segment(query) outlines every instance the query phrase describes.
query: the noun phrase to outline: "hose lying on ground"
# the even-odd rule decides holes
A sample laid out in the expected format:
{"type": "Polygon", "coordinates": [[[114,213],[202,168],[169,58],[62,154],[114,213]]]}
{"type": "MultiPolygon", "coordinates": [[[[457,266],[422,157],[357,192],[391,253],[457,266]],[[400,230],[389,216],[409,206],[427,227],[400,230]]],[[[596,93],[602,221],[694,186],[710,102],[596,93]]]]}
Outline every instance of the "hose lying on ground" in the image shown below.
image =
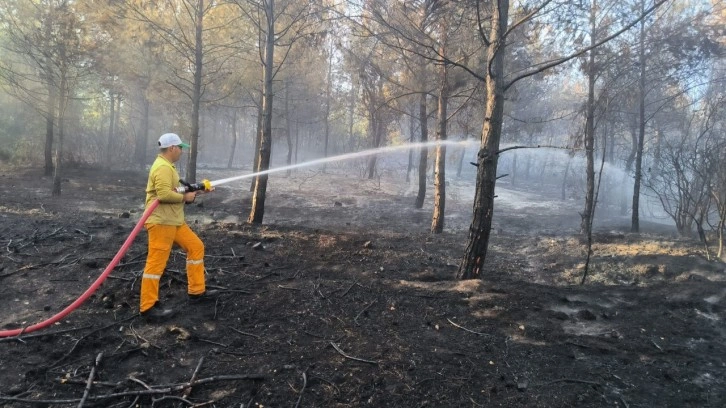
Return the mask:
{"type": "Polygon", "coordinates": [[[19,336],[23,334],[32,332],[49,326],[57,322],[69,314],[87,300],[100,286],[110,274],[126,253],[146,221],[154,210],[160,203],[156,200],[151,203],[135,226],[128,237],[115,256],[100,276],[96,280],[81,296],[68,306],[57,314],[46,320],[24,328],[0,331],[0,338],[5,337],[19,336]]]}

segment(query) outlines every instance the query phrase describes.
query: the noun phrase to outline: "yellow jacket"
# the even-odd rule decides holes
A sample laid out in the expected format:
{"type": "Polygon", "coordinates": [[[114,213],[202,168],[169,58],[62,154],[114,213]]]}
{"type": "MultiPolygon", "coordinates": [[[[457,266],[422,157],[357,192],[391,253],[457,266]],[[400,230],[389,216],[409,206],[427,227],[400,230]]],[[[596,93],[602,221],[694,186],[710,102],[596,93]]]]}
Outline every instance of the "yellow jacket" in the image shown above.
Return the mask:
{"type": "Polygon", "coordinates": [[[159,154],[151,167],[147,184],[145,206],[147,209],[154,200],[158,199],[160,203],[145,223],[153,224],[174,225],[179,226],[184,224],[184,195],[175,191],[175,189],[180,183],[180,177],[173,163],[168,160],[159,154]]]}

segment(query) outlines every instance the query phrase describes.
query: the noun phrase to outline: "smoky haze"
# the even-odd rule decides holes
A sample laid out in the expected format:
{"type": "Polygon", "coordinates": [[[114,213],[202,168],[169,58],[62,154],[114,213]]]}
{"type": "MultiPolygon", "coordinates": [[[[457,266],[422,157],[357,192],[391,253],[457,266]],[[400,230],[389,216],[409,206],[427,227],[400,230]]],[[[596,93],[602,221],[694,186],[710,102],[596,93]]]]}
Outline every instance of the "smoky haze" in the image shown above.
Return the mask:
{"type": "MultiPolygon", "coordinates": [[[[442,45],[439,20],[448,13],[477,16],[469,10],[442,10],[416,32],[399,13],[398,4],[342,2],[334,11],[323,2],[289,2],[284,5],[305,19],[278,22],[280,32],[272,45],[273,78],[265,78],[265,56],[260,53],[265,30],[244,2],[210,3],[201,14],[178,12],[186,6],[194,11],[197,3],[179,0],[173,8],[145,9],[123,2],[91,3],[80,1],[63,6],[49,0],[35,6],[21,2],[0,3],[0,160],[9,165],[44,166],[46,175],[62,174],[61,162],[70,168],[143,169],[154,160],[158,135],[175,131],[194,146],[179,164],[181,175],[198,179],[205,168],[253,171],[260,152],[259,135],[270,137],[270,167],[274,168],[340,154],[441,138],[481,141],[487,97],[482,74],[485,70],[482,43],[470,30],[476,21],[461,21],[461,27],[449,27],[449,49],[430,54],[442,45]],[[195,38],[197,22],[205,28],[195,38]],[[52,35],[72,26],[65,36],[52,35]],[[261,125],[270,117],[269,130],[261,125]]],[[[537,194],[584,207],[593,202],[595,217],[632,218],[634,201],[638,201],[638,214],[648,221],[672,225],[686,237],[700,229],[717,233],[723,199],[724,115],[723,60],[715,57],[725,46],[716,28],[723,26],[720,3],[678,1],[626,29],[621,21],[638,21],[631,2],[616,2],[592,12],[606,14],[590,22],[591,11],[571,5],[549,5],[511,35],[504,53],[504,74],[509,80],[535,69],[554,55],[564,55],[610,33],[625,30],[592,53],[587,53],[508,85],[503,109],[500,150],[515,146],[527,147],[503,152],[499,158],[497,188],[537,194]],[[588,198],[588,188],[597,188],[596,197],[588,198]],[[594,164],[595,185],[587,163],[594,164]]],[[[408,153],[327,165],[319,171],[344,170],[363,179],[385,174],[408,181],[408,190],[421,190],[417,174],[427,172],[427,195],[435,189],[435,149],[429,151],[426,169],[422,168],[418,148],[408,153]]],[[[446,153],[446,180],[476,182],[476,146],[463,151],[451,147],[446,153]]],[[[461,193],[473,198],[474,189],[461,193]]]]}

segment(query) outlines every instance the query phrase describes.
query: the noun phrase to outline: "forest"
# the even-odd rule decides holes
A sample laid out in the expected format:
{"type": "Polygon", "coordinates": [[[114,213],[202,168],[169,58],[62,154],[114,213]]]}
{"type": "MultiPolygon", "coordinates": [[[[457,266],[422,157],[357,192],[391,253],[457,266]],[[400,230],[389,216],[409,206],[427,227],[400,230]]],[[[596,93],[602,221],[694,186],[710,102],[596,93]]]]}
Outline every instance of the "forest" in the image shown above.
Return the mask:
{"type": "MultiPolygon", "coordinates": [[[[0,401],[11,406],[493,406],[723,406],[726,402],[726,97],[726,0],[156,0],[0,0],[0,174],[0,220],[0,382],[0,401]],[[84,305],[49,328],[26,334],[22,329],[59,312],[85,292],[142,216],[144,188],[160,135],[170,131],[191,145],[176,167],[186,182],[213,181],[215,189],[187,208],[187,221],[205,241],[208,280],[225,295],[209,310],[189,310],[169,325],[145,325],[138,317],[137,302],[146,246],[143,232],[101,288],[84,305]]],[[[175,250],[161,284],[168,303],[183,310],[184,261],[175,250]]]]}

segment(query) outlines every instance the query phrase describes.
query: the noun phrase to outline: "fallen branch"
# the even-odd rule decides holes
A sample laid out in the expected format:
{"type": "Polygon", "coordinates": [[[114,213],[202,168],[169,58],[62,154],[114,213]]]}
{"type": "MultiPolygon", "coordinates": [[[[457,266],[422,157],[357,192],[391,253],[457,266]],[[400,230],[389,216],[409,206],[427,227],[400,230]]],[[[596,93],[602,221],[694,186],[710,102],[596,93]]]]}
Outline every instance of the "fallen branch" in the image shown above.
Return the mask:
{"type": "Polygon", "coordinates": [[[600,383],[584,380],[568,378],[561,378],[563,379],[558,379],[544,383],[539,384],[535,384],[531,385],[534,387],[541,386],[546,386],[561,382],[578,383],[590,385],[594,385],[601,386],[601,384],[600,383]]]}
{"type": "Polygon", "coordinates": [[[451,319],[447,318],[447,321],[454,326],[465,331],[478,335],[485,336],[492,336],[491,334],[479,332],[474,331],[457,324],[452,321],[451,319]]]}
{"type": "Polygon", "coordinates": [[[133,315],[126,318],[115,322],[111,324],[98,329],[92,331],[84,335],[78,339],[67,353],[51,364],[48,368],[52,368],[57,366],[61,362],[71,355],[76,348],[80,342],[92,334],[97,333],[95,332],[103,331],[118,324],[135,318],[138,315],[133,315]]]}
{"type": "Polygon", "coordinates": [[[132,376],[129,376],[128,379],[133,382],[135,382],[139,384],[148,390],[152,390],[152,387],[148,385],[142,381],[132,376]]]}
{"type": "MultiPolygon", "coordinates": [[[[99,401],[121,397],[134,396],[138,396],[157,395],[181,391],[186,388],[210,383],[218,381],[251,380],[266,380],[265,376],[261,374],[240,374],[238,375],[222,375],[200,379],[192,383],[187,383],[175,385],[164,385],[154,388],[136,391],[127,391],[103,395],[89,396],[87,400],[94,401],[99,401]]],[[[53,400],[41,400],[4,396],[0,395],[0,401],[8,401],[21,402],[35,404],[67,404],[81,402],[80,398],[63,399],[53,400]]]]}
{"type": "Polygon", "coordinates": [[[338,387],[335,384],[328,380],[324,378],[316,376],[311,376],[311,379],[317,379],[327,384],[331,387],[332,387],[335,392],[336,396],[338,396],[340,395],[340,391],[338,387]]]}
{"type": "Polygon", "coordinates": [[[299,394],[300,394],[296,404],[294,408],[298,408],[300,404],[303,394],[304,391],[307,385],[307,377],[306,372],[302,372],[304,373],[302,374],[304,383],[302,388],[299,394]]]}
{"type": "Polygon", "coordinates": [[[95,360],[94,366],[92,368],[87,381],[83,396],[81,400],[78,405],[78,408],[82,408],[84,404],[90,393],[93,384],[93,380],[95,376],[97,368],[100,364],[101,360],[103,356],[103,352],[100,352],[97,356],[95,360]]]}
{"type": "Polygon", "coordinates": [[[357,320],[360,316],[362,314],[367,310],[374,304],[378,301],[373,300],[375,301],[372,302],[362,310],[358,313],[354,319],[354,323],[357,325],[359,325],[357,322],[357,320]]]}
{"type": "Polygon", "coordinates": [[[372,364],[378,364],[376,361],[368,360],[351,356],[342,351],[336,343],[332,342],[330,342],[330,343],[338,353],[342,355],[344,357],[353,360],[367,363],[372,364]]]}
{"type": "Polygon", "coordinates": [[[250,333],[244,332],[233,327],[229,326],[226,326],[230,329],[242,335],[247,336],[254,337],[258,339],[262,337],[261,336],[250,333]]]}
{"type": "Polygon", "coordinates": [[[211,288],[218,289],[225,292],[236,293],[251,294],[254,292],[246,291],[248,290],[236,289],[230,289],[225,287],[213,285],[207,285],[207,287],[211,288]]]}
{"type": "Polygon", "coordinates": [[[238,356],[249,356],[269,353],[273,353],[278,351],[278,349],[271,349],[252,352],[240,352],[223,350],[215,349],[215,352],[220,353],[238,356]]]}
{"type": "Polygon", "coordinates": [[[200,341],[215,345],[225,348],[229,347],[229,345],[221,343],[206,339],[202,338],[196,338],[200,341]]]}
{"type": "Polygon", "coordinates": [[[340,295],[340,297],[344,297],[358,282],[357,278],[348,288],[345,292],[340,295]]]}
{"type": "Polygon", "coordinates": [[[191,407],[196,406],[194,403],[182,397],[170,396],[163,396],[159,398],[152,398],[152,407],[154,407],[158,401],[159,402],[166,400],[175,400],[183,402],[189,406],[191,407]]]}
{"type": "MultiPolygon", "coordinates": [[[[204,361],[204,356],[202,356],[199,361],[197,366],[193,373],[189,383],[193,384],[197,378],[197,376],[202,365],[204,361]]],[[[191,394],[192,388],[191,384],[189,387],[184,389],[184,390],[181,397],[186,398],[191,394]]]]}
{"type": "Polygon", "coordinates": [[[26,265],[14,271],[1,275],[0,274],[0,278],[4,278],[15,274],[26,270],[30,270],[38,268],[50,264],[29,264],[31,265],[26,265]]]}
{"type": "Polygon", "coordinates": [[[63,229],[62,227],[58,228],[46,236],[40,237],[37,236],[37,229],[34,233],[29,239],[26,239],[27,243],[17,246],[13,249],[18,250],[52,237],[56,235],[57,233],[63,229]]]}

